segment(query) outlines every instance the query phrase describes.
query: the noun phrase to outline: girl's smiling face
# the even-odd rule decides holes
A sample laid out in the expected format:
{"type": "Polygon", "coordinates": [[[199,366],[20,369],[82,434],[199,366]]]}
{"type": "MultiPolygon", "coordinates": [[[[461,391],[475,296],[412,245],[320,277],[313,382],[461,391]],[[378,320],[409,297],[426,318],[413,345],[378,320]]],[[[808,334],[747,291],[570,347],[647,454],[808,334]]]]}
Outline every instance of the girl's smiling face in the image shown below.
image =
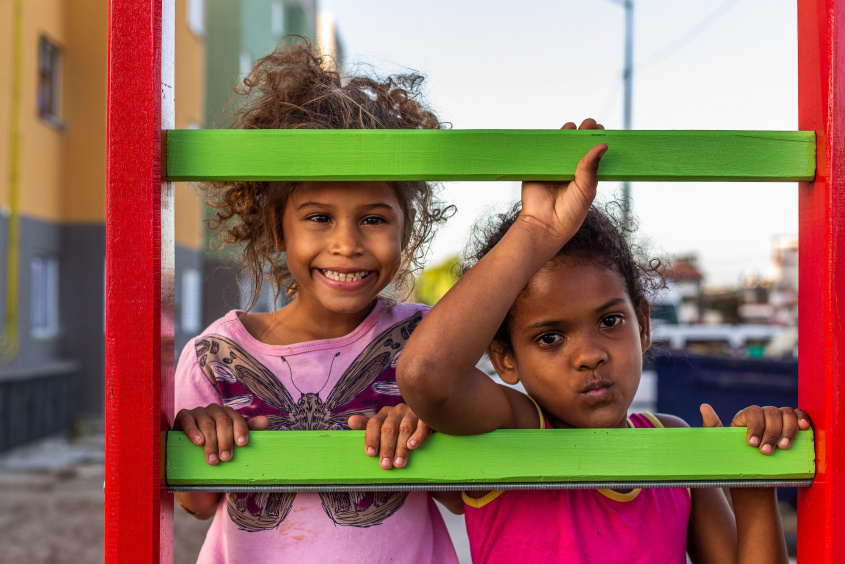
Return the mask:
{"type": "Polygon", "coordinates": [[[282,236],[287,265],[298,286],[297,300],[317,314],[366,314],[374,297],[392,281],[400,265],[406,217],[393,188],[387,182],[303,182],[293,191],[287,200],[282,220],[282,236]]]}
{"type": "Polygon", "coordinates": [[[646,301],[639,308],[634,306],[621,276],[609,268],[572,257],[552,261],[531,279],[524,294],[516,302],[510,324],[511,351],[501,351],[491,346],[491,360],[504,381],[512,384],[521,381],[527,392],[542,406],[554,427],[603,428],[625,426],[627,412],[637,390],[642,370],[642,355],[650,344],[648,306],[646,301]]]}

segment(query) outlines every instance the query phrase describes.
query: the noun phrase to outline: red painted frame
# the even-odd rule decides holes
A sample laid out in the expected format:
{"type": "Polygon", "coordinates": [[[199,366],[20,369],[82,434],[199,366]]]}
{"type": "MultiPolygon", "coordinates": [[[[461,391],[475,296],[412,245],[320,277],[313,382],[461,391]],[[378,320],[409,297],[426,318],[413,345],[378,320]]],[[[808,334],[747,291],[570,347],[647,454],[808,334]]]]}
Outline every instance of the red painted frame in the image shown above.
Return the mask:
{"type": "MultiPolygon", "coordinates": [[[[173,203],[171,186],[161,181],[162,94],[168,87],[162,87],[162,0],[112,0],[110,4],[108,103],[106,403],[106,562],[172,562],[172,496],[166,493],[162,472],[163,434],[173,417],[173,203]]],[[[817,131],[817,176],[815,182],[801,183],[799,192],[801,361],[799,371],[799,402],[815,419],[818,472],[812,488],[799,492],[799,557],[801,562],[845,562],[845,510],[845,435],[841,377],[845,370],[845,261],[839,260],[845,249],[845,98],[845,0],[798,0],[799,98],[799,129],[817,131]]],[[[167,48],[165,65],[172,65],[172,51],[167,48]]]]}
{"type": "MultiPolygon", "coordinates": [[[[163,97],[173,100],[170,87],[162,83],[162,4],[169,5],[167,0],[112,0],[109,10],[109,26],[106,293],[106,473],[105,496],[105,560],[112,563],[172,562],[173,542],[173,498],[164,488],[163,440],[173,415],[173,185],[161,181],[161,146],[163,97]]],[[[164,65],[173,65],[171,49],[164,65]]]]}
{"type": "Polygon", "coordinates": [[[845,0],[798,0],[798,19],[799,129],[817,131],[817,171],[815,181],[799,184],[799,331],[800,337],[799,404],[813,416],[816,441],[816,476],[813,487],[799,492],[799,562],[845,562],[845,488],[845,415],[842,402],[842,385],[845,372],[845,326],[842,321],[845,308],[845,265],[841,255],[845,248],[845,116],[845,71],[845,0]]]}

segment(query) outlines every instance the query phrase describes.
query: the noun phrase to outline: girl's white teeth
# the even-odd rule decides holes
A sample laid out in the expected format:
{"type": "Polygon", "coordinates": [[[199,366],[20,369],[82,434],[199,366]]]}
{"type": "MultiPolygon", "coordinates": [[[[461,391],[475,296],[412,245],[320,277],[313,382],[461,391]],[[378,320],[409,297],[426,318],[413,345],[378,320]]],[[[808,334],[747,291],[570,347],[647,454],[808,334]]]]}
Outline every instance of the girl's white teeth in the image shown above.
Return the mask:
{"type": "Polygon", "coordinates": [[[361,279],[368,275],[368,271],[364,271],[353,273],[343,273],[327,270],[321,270],[322,274],[328,278],[336,281],[345,282],[353,282],[361,279]]]}

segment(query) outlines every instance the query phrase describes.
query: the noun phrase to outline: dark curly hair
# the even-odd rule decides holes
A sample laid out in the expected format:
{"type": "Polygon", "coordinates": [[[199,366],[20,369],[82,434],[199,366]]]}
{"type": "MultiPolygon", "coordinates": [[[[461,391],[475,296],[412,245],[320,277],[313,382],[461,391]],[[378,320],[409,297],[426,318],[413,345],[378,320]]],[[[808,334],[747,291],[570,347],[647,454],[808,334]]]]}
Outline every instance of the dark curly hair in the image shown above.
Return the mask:
{"type": "MultiPolygon", "coordinates": [[[[362,76],[344,77],[335,67],[331,60],[323,56],[303,38],[291,37],[282,40],[274,52],[258,60],[249,74],[236,89],[229,106],[234,108],[228,121],[231,128],[242,129],[438,129],[444,127],[435,115],[420,99],[423,77],[414,73],[390,76],[382,79],[362,76]]],[[[284,236],[281,230],[281,221],[286,202],[298,183],[275,181],[220,181],[205,184],[208,203],[216,212],[207,224],[211,230],[220,232],[221,246],[241,244],[245,260],[242,269],[249,273],[254,293],[251,307],[255,302],[266,277],[272,279],[276,298],[283,290],[289,298],[297,291],[297,286],[290,274],[279,245],[284,236]]],[[[406,241],[399,270],[393,284],[395,292],[404,298],[412,283],[412,274],[422,268],[428,245],[437,227],[454,212],[455,207],[442,204],[429,183],[420,181],[390,182],[404,211],[406,241]]]]}
{"type": "MultiPolygon", "coordinates": [[[[635,307],[648,301],[648,297],[665,285],[660,270],[661,265],[659,259],[643,260],[637,258],[645,253],[643,249],[629,245],[626,235],[632,234],[637,228],[630,224],[626,226],[621,220],[621,203],[614,201],[605,205],[603,210],[594,205],[589,210],[583,223],[577,232],[558,252],[553,261],[569,258],[603,266],[617,273],[624,280],[627,291],[635,307]]],[[[521,210],[521,204],[517,203],[512,209],[504,213],[494,215],[474,227],[471,242],[459,267],[459,275],[463,276],[500,241],[517,219],[521,210]]],[[[511,308],[494,336],[493,344],[506,352],[512,352],[510,326],[518,303],[518,299],[511,308]]],[[[520,297],[527,295],[525,288],[520,297]]]]}

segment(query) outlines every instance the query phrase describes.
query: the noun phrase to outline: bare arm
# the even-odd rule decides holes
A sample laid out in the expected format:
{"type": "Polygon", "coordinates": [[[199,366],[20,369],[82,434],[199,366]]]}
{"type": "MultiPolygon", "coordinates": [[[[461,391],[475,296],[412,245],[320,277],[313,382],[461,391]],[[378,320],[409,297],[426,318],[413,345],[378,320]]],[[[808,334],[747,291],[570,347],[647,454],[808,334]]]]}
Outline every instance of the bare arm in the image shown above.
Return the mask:
{"type": "MultiPolygon", "coordinates": [[[[404,398],[418,416],[439,431],[455,434],[474,434],[505,427],[536,427],[536,411],[528,398],[513,390],[496,384],[475,368],[475,364],[489,345],[511,306],[533,275],[547,263],[579,228],[595,196],[597,163],[608,147],[600,144],[590,150],[580,162],[573,182],[561,186],[525,181],[522,191],[523,210],[516,222],[498,244],[467,273],[438,303],[417,327],[399,358],[397,369],[397,380],[404,398]]],[[[587,120],[581,128],[596,128],[594,120],[587,120]]]]}

